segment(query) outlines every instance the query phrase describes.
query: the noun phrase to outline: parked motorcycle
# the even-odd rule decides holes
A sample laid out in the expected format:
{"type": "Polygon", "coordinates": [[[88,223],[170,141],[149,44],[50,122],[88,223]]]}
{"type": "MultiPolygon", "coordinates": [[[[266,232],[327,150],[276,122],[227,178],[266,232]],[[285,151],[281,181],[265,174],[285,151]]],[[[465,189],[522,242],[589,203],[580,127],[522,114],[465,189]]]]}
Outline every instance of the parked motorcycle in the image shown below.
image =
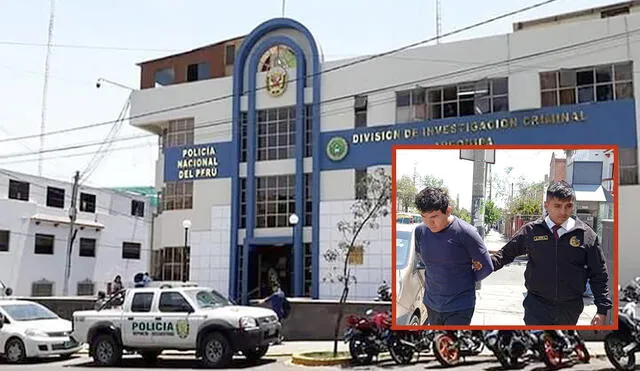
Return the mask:
{"type": "Polygon", "coordinates": [[[636,315],[636,308],[640,291],[637,284],[639,278],[635,278],[634,281],[626,285],[619,295],[621,301],[626,304],[619,309],[618,320],[618,329],[610,333],[605,337],[604,342],[605,352],[609,360],[617,370],[634,370],[636,365],[635,355],[640,349],[640,320],[636,315]]]}
{"type": "Polygon", "coordinates": [[[479,354],[485,348],[483,331],[473,330],[475,331],[465,330],[456,330],[454,331],[442,331],[435,336],[433,347],[434,355],[441,365],[448,367],[454,366],[460,363],[462,358],[479,354]]]}
{"type": "Polygon", "coordinates": [[[488,349],[492,351],[501,364],[506,369],[515,368],[520,362],[529,356],[534,359],[540,359],[541,355],[538,337],[527,331],[521,330],[494,330],[492,331],[486,331],[484,337],[484,341],[488,349]]]}
{"type": "Polygon", "coordinates": [[[589,363],[590,359],[590,355],[585,343],[576,330],[570,330],[565,333],[559,330],[553,331],[533,331],[539,337],[543,355],[542,357],[544,362],[549,369],[556,369],[561,366],[563,358],[572,359],[574,353],[577,360],[582,363],[589,363]],[[560,334],[563,334],[568,340],[569,345],[565,340],[561,338],[560,334]]]}
{"type": "Polygon", "coordinates": [[[415,353],[417,353],[419,358],[420,353],[430,350],[435,337],[438,332],[433,330],[407,330],[403,331],[393,331],[393,332],[387,342],[391,356],[396,363],[405,365],[411,363],[415,353]]]}
{"type": "Polygon", "coordinates": [[[354,363],[362,365],[371,364],[374,357],[387,350],[388,346],[384,334],[384,332],[391,327],[391,315],[386,312],[373,312],[370,308],[364,316],[348,315],[346,319],[347,327],[344,337],[344,341],[349,344],[349,352],[354,363]]]}

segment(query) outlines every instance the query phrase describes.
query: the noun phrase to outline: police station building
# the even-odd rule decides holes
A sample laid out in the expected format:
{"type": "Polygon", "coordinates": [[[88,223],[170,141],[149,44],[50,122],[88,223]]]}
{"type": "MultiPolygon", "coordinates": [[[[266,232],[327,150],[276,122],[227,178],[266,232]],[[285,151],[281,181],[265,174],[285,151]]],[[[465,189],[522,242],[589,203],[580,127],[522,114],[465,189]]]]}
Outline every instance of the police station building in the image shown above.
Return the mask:
{"type": "MultiPolygon", "coordinates": [[[[278,18],[265,21],[245,36],[163,58],[141,63],[141,89],[132,95],[132,125],[161,136],[155,184],[162,197],[162,210],[155,223],[152,274],[162,279],[189,279],[215,288],[235,298],[257,298],[270,294],[269,283],[276,278],[289,296],[329,299],[339,298],[341,285],[322,282],[332,268],[323,258],[323,253],[343,240],[335,225],[343,218],[350,218],[350,205],[361,196],[354,186],[363,175],[382,166],[391,174],[391,145],[400,143],[451,144],[619,144],[620,180],[620,260],[633,262],[633,204],[639,205],[636,90],[634,68],[640,61],[640,16],[631,2],[619,5],[515,24],[513,33],[415,48],[381,57],[324,62],[320,44],[309,28],[293,19],[278,18]],[[290,215],[296,213],[298,221],[292,225],[290,215]]],[[[355,254],[350,264],[359,282],[351,289],[350,299],[374,299],[378,284],[391,281],[391,217],[385,218],[379,230],[365,231],[362,237],[372,243],[355,254]]]]}

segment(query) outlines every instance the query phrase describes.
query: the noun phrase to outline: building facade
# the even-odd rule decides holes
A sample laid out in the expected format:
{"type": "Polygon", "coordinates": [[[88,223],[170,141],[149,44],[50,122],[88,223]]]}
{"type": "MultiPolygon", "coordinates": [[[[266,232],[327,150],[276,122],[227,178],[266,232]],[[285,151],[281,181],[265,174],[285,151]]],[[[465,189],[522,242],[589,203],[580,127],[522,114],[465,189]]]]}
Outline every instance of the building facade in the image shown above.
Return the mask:
{"type": "MultiPolygon", "coordinates": [[[[64,291],[70,223],[69,210],[71,205],[73,184],[0,169],[0,263],[0,281],[12,288],[16,296],[62,296],[64,291]]],[[[91,296],[107,289],[107,285],[119,274],[125,285],[132,282],[135,273],[148,271],[154,209],[145,197],[141,195],[87,187],[81,185],[78,191],[77,205],[76,234],[72,246],[67,296],[91,296]]]]}
{"type": "MultiPolygon", "coordinates": [[[[633,70],[640,57],[640,47],[634,39],[640,16],[630,10],[611,17],[590,10],[590,16],[576,15],[557,22],[547,20],[519,24],[514,33],[410,49],[381,57],[324,61],[317,41],[305,26],[291,19],[277,18],[260,24],[244,38],[234,58],[233,76],[139,90],[132,97],[132,125],[162,136],[155,187],[162,192],[162,211],[156,220],[154,254],[164,255],[164,251],[189,244],[189,278],[227,292],[234,298],[260,297],[268,293],[267,281],[276,277],[289,295],[325,299],[339,298],[340,285],[323,282],[333,268],[322,255],[342,241],[336,223],[350,217],[350,205],[361,196],[356,190],[357,181],[380,166],[390,173],[392,144],[618,144],[621,149],[621,200],[640,202],[638,175],[636,85],[633,70]],[[300,222],[291,226],[288,216],[295,212],[300,222]],[[191,220],[191,228],[185,231],[182,220],[191,220]]],[[[361,259],[349,266],[358,279],[350,294],[351,299],[372,299],[380,282],[391,280],[391,216],[383,219],[379,230],[365,230],[361,238],[370,241],[361,259]]],[[[621,222],[620,250],[633,247],[632,227],[621,222]]],[[[633,215],[632,209],[621,204],[621,215],[633,215]]]]}

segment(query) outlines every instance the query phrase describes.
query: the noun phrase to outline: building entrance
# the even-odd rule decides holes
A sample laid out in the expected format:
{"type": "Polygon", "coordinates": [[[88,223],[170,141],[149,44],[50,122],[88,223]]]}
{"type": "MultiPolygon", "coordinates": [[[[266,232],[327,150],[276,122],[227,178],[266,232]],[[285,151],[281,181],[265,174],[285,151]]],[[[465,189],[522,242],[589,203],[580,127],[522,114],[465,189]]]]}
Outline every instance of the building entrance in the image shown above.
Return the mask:
{"type": "Polygon", "coordinates": [[[251,250],[249,261],[249,283],[248,287],[249,295],[249,299],[258,299],[268,297],[272,292],[272,287],[274,283],[278,283],[287,296],[292,294],[292,245],[283,245],[281,246],[257,246],[251,250]]]}

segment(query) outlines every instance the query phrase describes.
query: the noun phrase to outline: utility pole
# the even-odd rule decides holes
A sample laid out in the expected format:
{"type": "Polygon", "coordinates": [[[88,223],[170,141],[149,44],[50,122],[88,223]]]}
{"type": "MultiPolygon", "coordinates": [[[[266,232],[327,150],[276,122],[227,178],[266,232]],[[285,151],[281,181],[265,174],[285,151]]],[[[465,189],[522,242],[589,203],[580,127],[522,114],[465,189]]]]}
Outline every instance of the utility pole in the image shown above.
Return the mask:
{"type": "Polygon", "coordinates": [[[74,183],[72,192],[72,196],[71,205],[69,209],[70,226],[68,239],[67,246],[67,252],[65,270],[65,277],[63,291],[63,297],[68,295],[69,282],[71,270],[71,266],[72,250],[73,242],[76,236],[77,230],[75,230],[75,223],[77,215],[77,211],[76,207],[78,188],[80,174],[77,170],[74,177],[74,183]]]}

